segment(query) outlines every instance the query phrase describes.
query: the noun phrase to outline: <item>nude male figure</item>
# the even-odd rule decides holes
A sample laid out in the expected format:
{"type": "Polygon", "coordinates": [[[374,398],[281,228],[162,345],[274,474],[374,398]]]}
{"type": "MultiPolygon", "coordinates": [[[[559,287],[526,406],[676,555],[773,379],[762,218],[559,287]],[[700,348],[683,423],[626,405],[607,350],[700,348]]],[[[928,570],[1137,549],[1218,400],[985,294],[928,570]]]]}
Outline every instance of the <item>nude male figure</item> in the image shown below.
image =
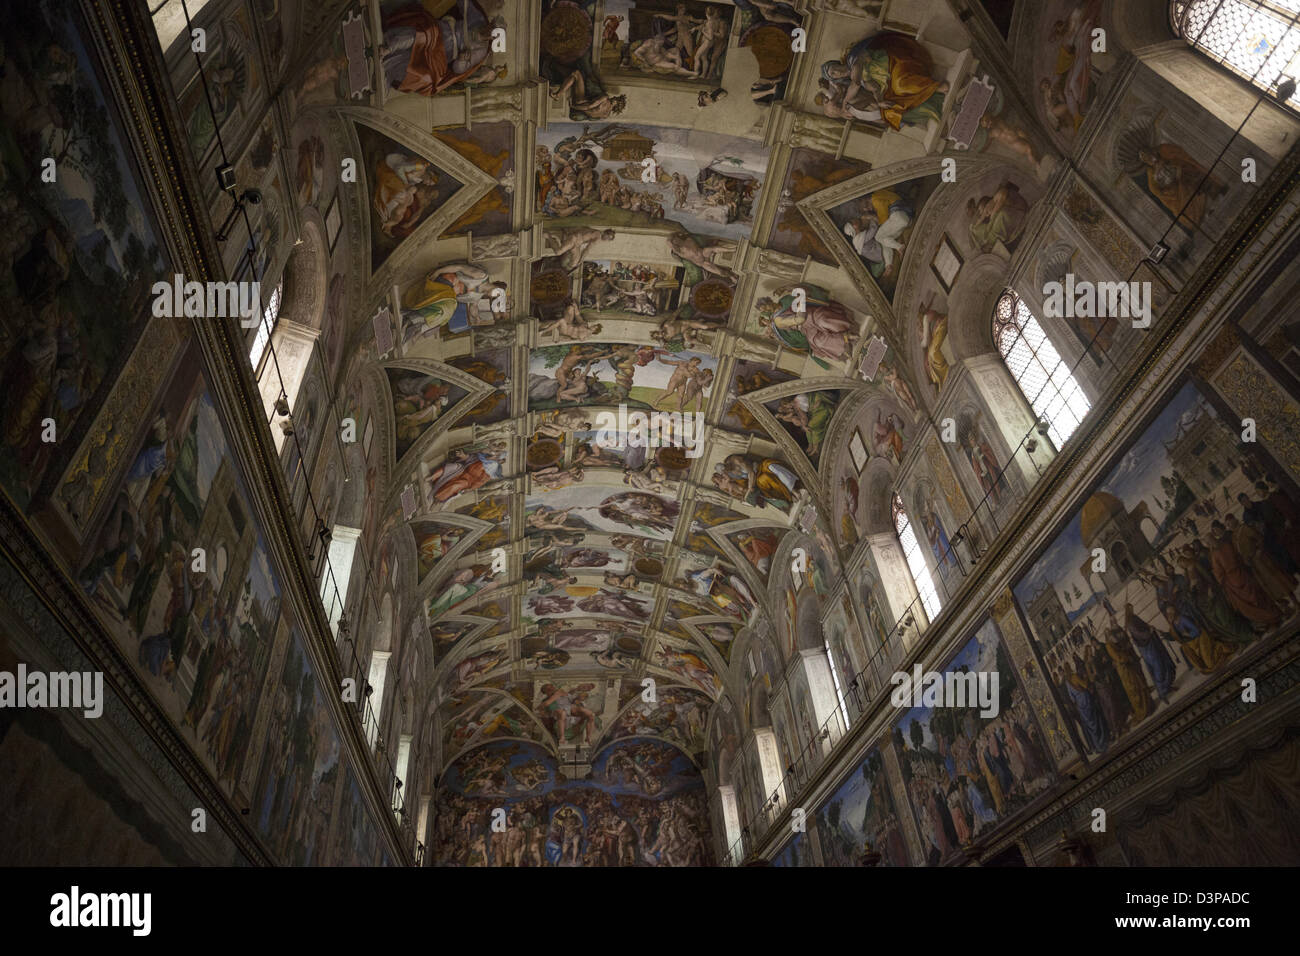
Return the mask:
{"type": "Polygon", "coordinates": [[[694,33],[696,28],[704,22],[689,16],[685,3],[679,3],[676,8],[675,14],[671,16],[661,15],[664,20],[671,22],[676,29],[676,43],[683,56],[694,58],[696,51],[694,33]]]}
{"type": "Polygon", "coordinates": [[[612,241],[615,237],[614,229],[577,228],[566,233],[563,240],[552,234],[547,234],[546,241],[554,256],[563,257],[563,264],[566,270],[571,272],[580,265],[592,245],[600,241],[612,241]]]}
{"type": "Polygon", "coordinates": [[[680,334],[686,347],[693,348],[700,342],[697,332],[712,331],[719,327],[716,323],[702,321],[697,319],[687,319],[678,315],[670,318],[664,318],[655,330],[651,330],[649,334],[652,339],[661,343],[666,343],[680,334]]]}
{"type": "MultiPolygon", "coordinates": [[[[583,375],[576,377],[568,387],[558,392],[556,397],[558,401],[579,402],[592,394],[598,384],[597,375],[583,375]]],[[[584,366],[584,373],[589,366],[584,366]]]]}
{"type": "Polygon", "coordinates": [[[569,297],[561,317],[539,328],[539,338],[545,336],[557,342],[563,337],[581,342],[602,331],[600,322],[590,326],[583,317],[576,301],[569,297]]]}
{"type": "Polygon", "coordinates": [[[672,181],[672,189],[674,197],[673,209],[684,209],[688,197],[690,181],[682,172],[674,172],[671,177],[672,181]]]}
{"type": "Polygon", "coordinates": [[[599,96],[588,98],[584,78],[580,70],[574,70],[557,90],[551,91],[550,98],[559,100],[565,93],[572,91],[570,99],[570,110],[582,111],[591,119],[604,119],[622,112],[626,107],[626,94],[603,94],[599,96]]]}
{"type": "Polygon", "coordinates": [[[713,262],[713,258],[717,253],[727,247],[720,243],[713,243],[703,246],[689,233],[678,233],[669,239],[671,253],[678,258],[696,265],[705,272],[729,279],[734,279],[735,273],[728,269],[713,262]]]}
{"type": "Polygon", "coordinates": [[[591,351],[589,347],[575,347],[571,348],[556,368],[553,374],[557,385],[557,389],[561,391],[571,387],[575,381],[581,381],[585,376],[588,369],[599,353],[591,351]],[[579,364],[583,365],[581,371],[577,371],[579,364]]]}
{"type": "Polygon", "coordinates": [[[563,438],[569,431],[583,431],[592,429],[592,423],[583,409],[560,409],[554,411],[548,419],[537,426],[536,432],[546,437],[553,438],[563,438]]]}
{"type": "Polygon", "coordinates": [[[704,369],[693,373],[689,377],[680,394],[678,406],[678,410],[685,410],[698,401],[697,409],[703,412],[703,390],[713,382],[714,373],[713,369],[704,369]]]}
{"type": "Polygon", "coordinates": [[[666,401],[675,394],[679,396],[679,409],[681,399],[684,394],[684,389],[690,379],[693,372],[699,368],[701,360],[698,356],[685,360],[677,360],[660,356],[656,359],[661,363],[675,367],[665,388],[664,395],[654,404],[660,404],[666,401]]]}
{"type": "Polygon", "coordinates": [[[710,6],[706,12],[706,17],[699,29],[699,44],[695,61],[695,75],[707,78],[712,75],[726,46],[729,29],[727,24],[714,7],[710,6]]]}

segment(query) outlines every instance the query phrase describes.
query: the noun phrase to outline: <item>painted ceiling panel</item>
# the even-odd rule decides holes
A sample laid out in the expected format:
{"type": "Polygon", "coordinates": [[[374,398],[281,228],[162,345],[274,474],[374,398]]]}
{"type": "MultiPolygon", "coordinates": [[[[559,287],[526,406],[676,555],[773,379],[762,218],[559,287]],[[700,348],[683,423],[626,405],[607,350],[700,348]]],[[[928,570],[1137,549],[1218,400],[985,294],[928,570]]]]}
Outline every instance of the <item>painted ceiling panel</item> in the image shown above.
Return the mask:
{"type": "Polygon", "coordinates": [[[364,21],[368,40],[383,42],[367,89],[352,97],[338,40],[293,87],[301,119],[297,198],[325,213],[342,196],[334,270],[354,283],[342,366],[359,423],[375,418],[368,458],[366,543],[376,546],[385,580],[405,582],[431,645],[445,760],[508,737],[564,757],[616,736],[659,736],[695,756],[714,700],[739,691],[749,643],[786,616],[785,595],[767,590],[792,530],[826,543],[824,561],[847,557],[862,533],[871,483],[895,474],[932,402],[951,353],[933,261],[945,231],[965,254],[1011,255],[1039,198],[1046,141],[1018,120],[1022,94],[997,91],[967,150],[947,138],[981,63],[946,2],[842,4],[810,14],[778,1],[575,0],[385,3],[364,21]],[[359,175],[350,187],[333,170],[355,150],[359,175]],[[857,371],[869,346],[886,356],[869,380],[857,371]],[[375,315],[392,331],[392,349],[377,353],[375,315]],[[948,154],[979,175],[942,176],[948,154]]]}

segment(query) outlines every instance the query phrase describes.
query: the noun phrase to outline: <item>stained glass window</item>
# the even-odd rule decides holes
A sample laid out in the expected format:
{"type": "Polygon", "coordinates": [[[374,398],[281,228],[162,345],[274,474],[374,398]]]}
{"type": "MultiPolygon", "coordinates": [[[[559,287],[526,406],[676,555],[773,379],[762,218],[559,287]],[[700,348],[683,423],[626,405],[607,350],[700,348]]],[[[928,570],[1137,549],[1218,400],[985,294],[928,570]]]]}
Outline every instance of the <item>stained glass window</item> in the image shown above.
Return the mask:
{"type": "Polygon", "coordinates": [[[183,33],[187,33],[187,15],[190,20],[197,19],[200,12],[209,0],[151,0],[149,5],[150,13],[164,54],[170,49],[174,41],[183,33]]]}
{"type": "MultiPolygon", "coordinates": [[[[1175,0],[1170,6],[1170,19],[1174,32],[1201,53],[1265,90],[1273,91],[1287,78],[1295,79],[1300,71],[1300,0],[1175,0]]],[[[1300,110],[1300,100],[1293,92],[1286,104],[1300,110]]]]}
{"type": "Polygon", "coordinates": [[[255,373],[257,370],[278,319],[282,297],[283,279],[277,285],[264,309],[262,321],[259,325],[250,350],[250,361],[255,373]]]}
{"type": "Polygon", "coordinates": [[[1008,368],[1036,415],[1049,424],[1049,436],[1058,450],[1076,429],[1091,408],[1091,403],[1050,339],[1019,295],[1008,288],[1000,297],[994,309],[993,324],[994,340],[1008,368]]]}
{"type": "Polygon", "coordinates": [[[901,499],[896,493],[893,497],[893,516],[896,530],[904,556],[928,618],[933,620],[941,608],[941,603],[917,539],[911,526],[901,499]]]}

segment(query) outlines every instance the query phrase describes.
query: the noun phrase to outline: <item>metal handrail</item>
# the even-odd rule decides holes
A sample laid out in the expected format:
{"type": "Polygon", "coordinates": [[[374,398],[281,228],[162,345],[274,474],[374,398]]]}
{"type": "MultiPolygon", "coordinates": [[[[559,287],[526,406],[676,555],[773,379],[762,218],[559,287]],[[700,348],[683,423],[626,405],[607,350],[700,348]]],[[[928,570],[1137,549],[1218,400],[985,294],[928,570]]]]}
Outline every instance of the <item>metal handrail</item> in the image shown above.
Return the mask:
{"type": "MultiPolygon", "coordinates": [[[[804,744],[788,765],[779,784],[768,796],[759,813],[759,819],[742,826],[742,836],[732,843],[724,863],[737,866],[755,846],[761,845],[784,809],[835,747],[871,709],[880,690],[890,684],[890,678],[908,648],[933,624],[918,591],[861,669],[848,682],[843,692],[855,713],[850,714],[837,702],[812,739],[804,744]],[[755,822],[762,824],[755,835],[755,822]]],[[[1046,441],[1046,427],[1040,422],[1021,439],[970,516],[957,528],[937,564],[932,580],[936,593],[941,595],[941,607],[947,607],[957,587],[988,548],[976,548],[988,529],[981,527],[980,518],[993,525],[990,545],[1007,522],[998,520],[998,514],[1013,511],[1027,497],[1028,487],[1017,494],[1011,481],[1006,480],[1007,470],[1022,450],[1038,475],[1043,469],[1033,457],[1034,447],[1026,451],[1026,443],[1037,433],[1046,441]],[[956,569],[956,579],[937,570],[949,563],[956,569]],[[965,543],[971,554],[964,558],[957,546],[965,543]]]]}

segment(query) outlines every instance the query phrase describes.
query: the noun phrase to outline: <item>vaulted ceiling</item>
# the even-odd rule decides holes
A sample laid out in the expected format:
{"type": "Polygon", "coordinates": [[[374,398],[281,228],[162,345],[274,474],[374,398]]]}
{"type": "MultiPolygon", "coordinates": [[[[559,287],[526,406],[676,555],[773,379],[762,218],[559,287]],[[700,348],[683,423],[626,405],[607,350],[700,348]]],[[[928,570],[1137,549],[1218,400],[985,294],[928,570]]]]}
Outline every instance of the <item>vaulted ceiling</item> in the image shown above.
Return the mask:
{"type": "MultiPolygon", "coordinates": [[[[296,201],[304,207],[303,254],[329,259],[325,350],[358,433],[339,521],[358,525],[384,595],[386,623],[428,640],[435,673],[428,715],[439,725],[443,765],[490,739],[532,739],[565,760],[587,760],[604,742],[630,735],[665,738],[699,759],[712,706],[724,694],[739,702],[756,665],[744,660],[753,634],[790,632],[789,611],[773,572],[803,547],[815,577],[834,575],[860,535],[888,526],[882,497],[942,386],[951,352],[945,345],[948,294],[963,268],[1006,277],[1020,239],[1033,230],[1050,174],[1087,104],[1087,69],[1053,116],[1037,92],[1035,53],[1063,47],[1046,9],[1016,20],[1031,39],[1013,65],[998,22],[980,9],[972,38],[945,0],[814,3],[815,11],[768,0],[678,4],[664,0],[459,0],[419,4],[383,2],[291,70],[296,201]],[[676,447],[631,447],[624,432],[601,436],[601,426],[628,427],[627,412],[702,413],[703,435],[675,430],[676,447]],[[382,78],[367,80],[362,48],[381,40],[382,78]],[[566,708],[583,718],[559,729],[554,714],[566,708]]],[[[1063,29],[1087,31],[1097,14],[1081,7],[1063,29]]]]}

